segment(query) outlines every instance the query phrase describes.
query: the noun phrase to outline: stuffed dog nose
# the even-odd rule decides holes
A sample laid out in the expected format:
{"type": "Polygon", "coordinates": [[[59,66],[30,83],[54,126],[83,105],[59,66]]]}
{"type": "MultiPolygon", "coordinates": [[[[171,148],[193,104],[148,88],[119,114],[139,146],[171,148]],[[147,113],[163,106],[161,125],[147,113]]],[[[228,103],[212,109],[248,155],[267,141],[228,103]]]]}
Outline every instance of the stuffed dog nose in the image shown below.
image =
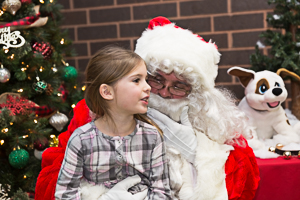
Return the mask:
{"type": "Polygon", "coordinates": [[[272,92],[275,96],[279,96],[282,92],[282,89],[280,88],[274,88],[272,91],[272,92]]]}

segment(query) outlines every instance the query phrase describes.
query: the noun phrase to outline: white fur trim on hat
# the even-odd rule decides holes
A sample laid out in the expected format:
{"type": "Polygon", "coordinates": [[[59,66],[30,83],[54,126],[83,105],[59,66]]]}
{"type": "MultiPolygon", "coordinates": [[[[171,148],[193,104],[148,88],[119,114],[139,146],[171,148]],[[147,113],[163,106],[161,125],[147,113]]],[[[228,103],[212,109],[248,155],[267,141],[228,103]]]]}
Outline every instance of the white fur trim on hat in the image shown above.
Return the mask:
{"type": "Polygon", "coordinates": [[[186,29],[176,28],[174,23],[170,23],[162,26],[154,26],[153,29],[147,29],[143,32],[142,36],[138,39],[135,52],[143,58],[147,64],[147,67],[150,72],[155,72],[158,67],[155,67],[155,63],[159,63],[159,70],[168,73],[175,71],[176,75],[181,75],[189,81],[201,83],[201,85],[207,88],[214,87],[214,82],[218,72],[217,70],[218,66],[217,65],[220,59],[220,54],[214,44],[210,42],[206,42],[197,35],[186,29]],[[162,68],[161,63],[165,63],[162,68]]]}

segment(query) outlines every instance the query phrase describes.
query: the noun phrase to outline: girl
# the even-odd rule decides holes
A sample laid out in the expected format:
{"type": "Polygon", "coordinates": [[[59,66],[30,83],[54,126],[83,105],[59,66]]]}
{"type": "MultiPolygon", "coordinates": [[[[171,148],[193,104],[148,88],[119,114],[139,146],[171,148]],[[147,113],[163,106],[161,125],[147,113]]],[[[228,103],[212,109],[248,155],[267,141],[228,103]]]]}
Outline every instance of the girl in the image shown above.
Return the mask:
{"type": "Polygon", "coordinates": [[[112,199],[135,199],[135,193],[146,191],[148,199],[171,199],[168,170],[165,154],[165,148],[160,129],[146,116],[148,101],[151,87],[146,83],[147,75],[147,70],[144,62],[138,55],[131,51],[118,47],[112,46],[108,46],[97,52],[96,54],[90,61],[85,72],[86,78],[86,86],[85,97],[86,103],[89,108],[96,116],[95,120],[75,130],[69,139],[65,155],[58,178],[55,195],[56,199],[81,199],[80,183],[85,182],[110,189],[107,193],[103,194],[99,199],[103,200],[112,199]],[[127,191],[118,190],[122,180],[126,178],[127,183],[131,178],[131,188],[127,191]],[[140,180],[140,184],[133,185],[140,180]],[[139,175],[136,177],[129,176],[139,175]]]}

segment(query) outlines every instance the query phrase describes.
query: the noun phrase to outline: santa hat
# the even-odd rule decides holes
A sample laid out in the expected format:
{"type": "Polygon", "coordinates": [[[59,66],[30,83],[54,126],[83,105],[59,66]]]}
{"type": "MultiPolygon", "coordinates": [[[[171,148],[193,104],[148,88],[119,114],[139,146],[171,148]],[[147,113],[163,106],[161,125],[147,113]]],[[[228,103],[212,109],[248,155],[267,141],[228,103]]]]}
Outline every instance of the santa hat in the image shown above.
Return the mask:
{"type": "Polygon", "coordinates": [[[172,23],[165,17],[156,17],[150,21],[148,28],[143,32],[141,37],[138,39],[135,52],[143,58],[147,64],[148,71],[151,73],[155,73],[157,69],[167,73],[174,71],[176,75],[183,76],[193,87],[193,89],[200,87],[209,89],[214,87],[214,82],[218,72],[217,70],[218,66],[217,65],[220,59],[220,55],[215,44],[206,41],[198,35],[193,33],[189,30],[181,28],[172,23]]]}

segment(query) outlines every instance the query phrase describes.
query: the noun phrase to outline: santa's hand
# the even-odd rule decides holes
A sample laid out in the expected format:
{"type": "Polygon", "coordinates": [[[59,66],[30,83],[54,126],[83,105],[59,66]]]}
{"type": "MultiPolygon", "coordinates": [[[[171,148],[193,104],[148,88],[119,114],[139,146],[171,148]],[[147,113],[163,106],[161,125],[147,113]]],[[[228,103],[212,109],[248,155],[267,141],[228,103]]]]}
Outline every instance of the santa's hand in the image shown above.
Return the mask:
{"type": "Polygon", "coordinates": [[[185,106],[182,111],[180,118],[181,120],[181,124],[174,121],[167,116],[152,108],[148,108],[148,112],[147,113],[150,118],[162,129],[166,143],[176,148],[181,154],[185,158],[190,162],[194,163],[195,154],[197,145],[197,141],[196,136],[190,122],[188,118],[188,106],[185,106]]]}
{"type": "Polygon", "coordinates": [[[131,194],[133,193],[128,192],[128,189],[141,181],[141,179],[138,175],[134,175],[136,176],[129,177],[123,180],[118,183],[111,189],[106,193],[101,196],[98,200],[129,200],[127,199],[134,200],[143,200],[146,198],[148,191],[147,189],[143,191],[136,194],[131,194]]]}

